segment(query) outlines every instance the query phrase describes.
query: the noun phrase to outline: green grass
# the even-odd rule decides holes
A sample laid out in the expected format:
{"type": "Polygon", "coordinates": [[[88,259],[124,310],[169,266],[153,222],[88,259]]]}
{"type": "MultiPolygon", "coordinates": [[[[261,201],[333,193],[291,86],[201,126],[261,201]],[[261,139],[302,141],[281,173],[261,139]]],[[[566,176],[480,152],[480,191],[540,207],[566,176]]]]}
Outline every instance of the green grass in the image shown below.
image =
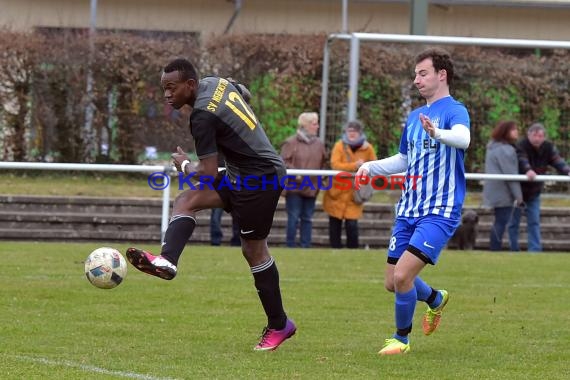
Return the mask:
{"type": "MultiPolygon", "coordinates": [[[[272,249],[279,267],[285,308],[298,325],[298,333],[275,352],[261,353],[252,350],[265,321],[247,265],[237,248],[188,247],[180,263],[180,272],[175,280],[168,282],[138,272],[130,266],[125,282],[113,290],[100,290],[90,285],[83,275],[83,261],[92,249],[106,244],[22,243],[0,242],[3,264],[0,273],[0,366],[2,379],[113,379],[126,378],[153,379],[468,379],[566,379],[570,376],[568,364],[568,311],[570,254],[494,254],[482,252],[445,252],[438,266],[426,268],[423,278],[431,284],[450,290],[450,301],[438,331],[430,337],[422,336],[420,320],[425,305],[418,304],[410,354],[402,357],[380,357],[376,354],[384,340],[393,333],[393,296],[383,290],[384,251],[306,250],[272,249]]],[[[127,246],[116,244],[123,252],[127,246]]],[[[157,250],[158,246],[144,247],[157,250]]]]}
{"type": "MultiPolygon", "coordinates": [[[[27,174],[15,173],[4,173],[0,174],[1,189],[0,194],[13,195],[83,196],[104,197],[139,197],[158,198],[162,197],[162,191],[157,191],[150,188],[148,182],[148,174],[100,173],[88,172],[84,173],[72,172],[60,172],[40,173],[36,171],[31,171],[27,174]]],[[[171,195],[178,194],[177,186],[171,186],[171,195]]]]}

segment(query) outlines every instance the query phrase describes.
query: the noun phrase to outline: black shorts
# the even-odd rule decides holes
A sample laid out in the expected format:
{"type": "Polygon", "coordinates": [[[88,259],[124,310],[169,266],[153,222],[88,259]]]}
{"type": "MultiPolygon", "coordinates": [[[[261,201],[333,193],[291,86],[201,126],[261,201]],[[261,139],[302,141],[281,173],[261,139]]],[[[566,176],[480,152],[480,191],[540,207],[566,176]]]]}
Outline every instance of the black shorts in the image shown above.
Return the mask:
{"type": "Polygon", "coordinates": [[[221,171],[213,184],[214,188],[224,203],[224,210],[230,213],[240,228],[240,237],[247,240],[264,240],[269,234],[271,229],[276,208],[283,188],[279,186],[269,186],[265,189],[253,190],[249,190],[245,188],[236,186],[220,186],[221,182],[229,183],[228,179],[225,175],[225,171],[221,171]]]}

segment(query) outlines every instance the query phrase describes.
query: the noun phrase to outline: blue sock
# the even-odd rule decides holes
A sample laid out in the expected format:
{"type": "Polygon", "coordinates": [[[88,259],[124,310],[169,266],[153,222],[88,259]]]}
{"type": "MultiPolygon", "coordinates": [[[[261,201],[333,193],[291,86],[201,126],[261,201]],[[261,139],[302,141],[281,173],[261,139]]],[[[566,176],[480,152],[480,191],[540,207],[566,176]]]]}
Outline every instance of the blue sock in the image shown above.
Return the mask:
{"type": "Polygon", "coordinates": [[[426,302],[431,294],[432,290],[432,288],[426,283],[418,276],[417,276],[414,281],[414,285],[416,289],[417,293],[417,299],[420,301],[426,302]]]}
{"type": "MultiPolygon", "coordinates": [[[[417,300],[417,294],[415,286],[409,291],[405,293],[395,292],[395,310],[396,328],[401,331],[411,330],[412,323],[416,304],[417,300]]],[[[400,334],[395,334],[400,337],[395,337],[403,342],[407,344],[407,337],[405,342],[400,338],[404,338],[407,336],[400,334]]]]}
{"type": "Polygon", "coordinates": [[[398,335],[396,332],[393,336],[396,339],[405,344],[407,344],[409,343],[409,339],[407,335],[405,336],[398,335]]]}

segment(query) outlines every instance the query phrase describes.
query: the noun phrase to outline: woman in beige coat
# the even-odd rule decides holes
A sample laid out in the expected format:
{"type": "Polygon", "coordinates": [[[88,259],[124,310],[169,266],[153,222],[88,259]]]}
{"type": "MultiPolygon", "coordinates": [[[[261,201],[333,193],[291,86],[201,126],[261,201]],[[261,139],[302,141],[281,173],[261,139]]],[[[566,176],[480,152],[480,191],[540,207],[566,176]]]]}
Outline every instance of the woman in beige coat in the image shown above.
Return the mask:
{"type": "MultiPolygon", "coordinates": [[[[292,247],[310,248],[312,237],[312,221],[319,188],[317,177],[310,177],[311,187],[303,181],[303,177],[299,176],[298,180],[294,180],[287,184],[292,188],[285,191],[287,216],[286,245],[292,247]],[[300,232],[300,243],[295,242],[298,228],[300,232]]],[[[299,115],[297,133],[286,140],[282,147],[281,154],[288,169],[323,169],[326,161],[326,155],[324,143],[317,136],[319,125],[317,112],[304,112],[299,115]]]]}
{"type": "MultiPolygon", "coordinates": [[[[359,248],[359,240],[358,221],[363,215],[363,205],[355,203],[353,199],[354,188],[346,189],[346,182],[341,182],[334,178],[331,188],[325,192],[323,200],[323,210],[329,214],[329,236],[331,248],[342,248],[341,237],[343,220],[345,223],[347,248],[359,248]]],[[[351,172],[356,172],[364,162],[376,160],[377,156],[372,145],[367,142],[362,125],[359,121],[355,120],[346,124],[342,137],[334,146],[331,153],[331,169],[351,172]]]]}

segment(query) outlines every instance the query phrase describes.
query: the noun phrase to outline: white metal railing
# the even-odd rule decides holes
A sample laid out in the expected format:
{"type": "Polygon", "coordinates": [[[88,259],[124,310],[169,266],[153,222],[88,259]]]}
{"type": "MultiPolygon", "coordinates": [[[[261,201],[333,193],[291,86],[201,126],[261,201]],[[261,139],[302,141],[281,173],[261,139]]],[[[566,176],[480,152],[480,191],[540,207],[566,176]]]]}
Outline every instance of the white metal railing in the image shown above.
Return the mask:
{"type": "MultiPolygon", "coordinates": [[[[171,166],[145,165],[126,165],[104,164],[91,164],[69,163],[43,163],[21,162],[0,162],[0,169],[25,169],[38,170],[89,171],[112,172],[148,173],[163,172],[168,173],[172,172],[171,166]]],[[[170,190],[168,186],[163,192],[162,201],[161,235],[162,240],[168,225],[170,202],[170,190]]]]}
{"type": "MultiPolygon", "coordinates": [[[[20,162],[0,162],[0,169],[13,170],[23,170],[27,169],[32,170],[87,171],[112,172],[149,173],[153,173],[160,172],[172,175],[177,173],[170,164],[165,166],[155,165],[126,165],[104,164],[57,163],[42,163],[20,162]]],[[[529,181],[525,175],[508,175],[494,174],[466,173],[466,180],[496,180],[521,181],[529,181]]],[[[170,184],[163,190],[162,199],[161,238],[163,238],[168,226],[170,207],[170,184]]],[[[286,174],[297,176],[320,176],[324,177],[333,176],[344,171],[334,170],[315,170],[289,169],[286,174]]],[[[549,181],[558,182],[570,182],[570,176],[558,175],[538,175],[534,181],[543,182],[549,181]]]]}

